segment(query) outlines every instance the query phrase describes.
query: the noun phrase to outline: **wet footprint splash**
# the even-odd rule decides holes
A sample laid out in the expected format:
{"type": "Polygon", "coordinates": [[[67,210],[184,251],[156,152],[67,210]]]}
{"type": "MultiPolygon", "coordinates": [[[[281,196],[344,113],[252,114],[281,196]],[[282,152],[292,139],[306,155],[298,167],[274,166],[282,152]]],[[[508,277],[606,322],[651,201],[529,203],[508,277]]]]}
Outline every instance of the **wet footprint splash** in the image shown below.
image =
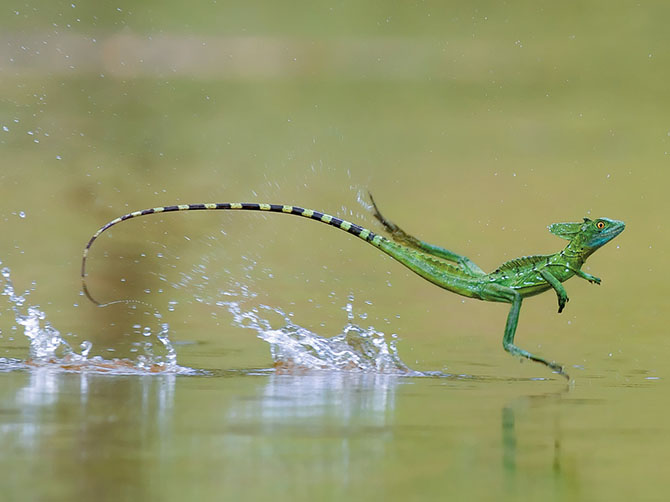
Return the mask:
{"type": "MultiPolygon", "coordinates": [[[[155,353],[153,343],[146,341],[142,343],[142,349],[133,359],[125,358],[117,358],[107,359],[100,356],[91,356],[92,343],[85,339],[76,349],[67,341],[68,335],[63,336],[47,319],[46,313],[36,305],[30,305],[27,299],[31,291],[18,294],[11,279],[11,271],[7,266],[0,270],[2,277],[2,296],[7,297],[8,307],[5,311],[13,312],[17,330],[20,326],[29,342],[29,356],[27,360],[5,357],[0,357],[0,371],[9,371],[34,367],[47,367],[55,370],[120,374],[192,373],[196,371],[178,365],[176,352],[168,337],[168,323],[159,323],[160,327],[156,337],[161,354],[155,353]]],[[[4,336],[0,331],[0,339],[4,336]]]]}
{"type": "MultiPolygon", "coordinates": [[[[364,328],[354,323],[353,302],[351,295],[345,308],[348,319],[340,334],[327,338],[319,335],[293,322],[288,314],[278,308],[265,305],[261,305],[245,310],[241,301],[233,300],[215,302],[218,307],[226,307],[233,316],[233,325],[254,330],[258,337],[269,344],[274,367],[278,372],[297,373],[318,370],[328,370],[376,373],[415,376],[422,376],[423,373],[410,369],[400,358],[397,349],[395,335],[389,342],[383,332],[379,332],[373,327],[364,328]],[[278,318],[282,325],[274,328],[271,319],[278,318]]],[[[245,291],[244,296],[255,296],[245,291]]],[[[228,292],[227,296],[237,296],[228,292]]]]}

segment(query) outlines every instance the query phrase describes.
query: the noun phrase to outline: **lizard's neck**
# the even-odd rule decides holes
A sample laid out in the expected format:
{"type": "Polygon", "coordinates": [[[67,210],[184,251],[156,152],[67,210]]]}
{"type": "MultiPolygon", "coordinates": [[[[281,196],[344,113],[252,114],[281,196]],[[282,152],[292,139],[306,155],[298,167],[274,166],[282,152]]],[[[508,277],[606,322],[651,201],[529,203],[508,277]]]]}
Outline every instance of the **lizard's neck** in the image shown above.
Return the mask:
{"type": "Polygon", "coordinates": [[[564,249],[561,253],[562,256],[573,264],[580,267],[586,260],[595,250],[594,248],[588,248],[571,241],[564,249]]]}

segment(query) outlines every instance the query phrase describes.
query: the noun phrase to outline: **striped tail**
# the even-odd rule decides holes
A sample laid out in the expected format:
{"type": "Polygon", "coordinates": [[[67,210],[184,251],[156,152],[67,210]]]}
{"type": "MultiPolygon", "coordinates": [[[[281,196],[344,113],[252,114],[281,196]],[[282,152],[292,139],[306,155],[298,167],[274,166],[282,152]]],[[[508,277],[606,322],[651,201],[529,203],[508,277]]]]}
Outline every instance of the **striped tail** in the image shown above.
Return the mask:
{"type": "Polygon", "coordinates": [[[81,270],[82,288],[84,293],[88,299],[98,305],[102,305],[90,293],[86,284],[86,263],[89,251],[96,239],[104,232],[111,227],[126,220],[142,216],[158,213],[195,210],[234,210],[265,211],[297,215],[331,225],[352,234],[369,243],[379,248],[383,242],[391,244],[387,239],[367,229],[355,224],[321,212],[296,206],[258,203],[207,203],[203,204],[196,204],[176,205],[152,208],[132,212],[119,217],[102,226],[90,239],[86,245],[83,253],[81,270]]]}

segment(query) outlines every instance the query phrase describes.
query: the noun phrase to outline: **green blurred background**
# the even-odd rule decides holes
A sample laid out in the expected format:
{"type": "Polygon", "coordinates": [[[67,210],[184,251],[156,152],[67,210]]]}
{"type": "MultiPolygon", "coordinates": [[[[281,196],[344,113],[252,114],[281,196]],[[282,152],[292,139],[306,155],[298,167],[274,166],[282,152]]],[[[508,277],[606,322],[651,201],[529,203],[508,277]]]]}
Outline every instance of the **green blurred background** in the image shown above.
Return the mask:
{"type": "MultiPolygon", "coordinates": [[[[670,5],[666,2],[300,2],[56,2],[3,2],[0,6],[0,223],[0,258],[19,290],[34,288],[28,303],[40,305],[53,325],[76,340],[93,340],[95,354],[121,343],[137,319],[124,306],[96,309],[80,296],[79,269],[83,245],[103,223],[131,210],[176,203],[253,201],[294,204],[328,212],[378,230],[365,202],[369,189],[386,215],[411,233],[469,256],[486,270],[520,255],[554,252],[565,244],[545,230],[549,223],[604,215],[626,221],[627,231],[589,260],[585,270],[604,279],[600,288],[576,279],[566,285],[571,301],[560,317],[551,293],[524,303],[517,339],[520,346],[573,366],[576,379],[614,384],[665,386],[669,348],[666,319],[670,126],[670,5]]],[[[291,313],[295,322],[324,336],[339,334],[347,319],[343,308],[352,294],[358,322],[400,337],[400,356],[415,369],[516,377],[548,376],[542,367],[518,363],[500,348],[507,307],[462,299],[424,282],[368,245],[325,226],[287,216],[223,213],[162,215],[126,222],[97,241],[90,258],[91,289],[102,301],[136,297],[158,307],[169,323],[182,365],[212,369],[270,367],[267,345],[248,330],[232,326],[227,309],[214,306],[221,293],[250,289],[261,302],[291,313]]],[[[8,338],[14,318],[7,305],[0,319],[5,355],[26,358],[28,342],[19,335],[8,338]]],[[[666,411],[667,386],[654,400],[666,411]]]]}
{"type": "MultiPolygon", "coordinates": [[[[519,4],[418,2],[404,4],[344,2],[332,3],[113,3],[7,3],[2,18],[2,164],[3,236],[0,251],[19,288],[38,283],[31,300],[45,306],[52,323],[88,337],[101,328],[96,317],[108,317],[85,303],[79,309],[78,260],[88,236],[103,223],[129,210],[181,202],[260,201],[297,204],[322,210],[377,228],[360,199],[371,189],[387,215],[418,236],[468,255],[487,270],[515,256],[553,251],[563,245],[544,229],[549,223],[603,215],[627,221],[627,232],[588,263],[605,281],[601,289],[576,280],[568,286],[574,300],[560,318],[553,315],[555,299],[548,295],[525,305],[520,337],[537,337],[552,354],[570,359],[593,326],[609,340],[614,327],[627,330],[615,342],[665,329],[661,321],[668,151],[670,147],[667,81],[669,64],[666,3],[580,3],[569,7],[544,1],[519,4]]],[[[189,302],[201,280],[196,271],[206,263],[205,295],[213,297],[232,280],[244,282],[274,305],[293,311],[302,325],[342,324],[341,308],[349,294],[372,302],[371,319],[394,319],[386,325],[428,358],[421,343],[436,344],[435,360],[448,361],[449,333],[476,333],[498,343],[504,307],[485,306],[446,295],[350,237],[312,223],[274,215],[179,214],[124,224],[95,246],[91,259],[91,286],[101,299],[140,298],[160,306],[170,301],[189,302]],[[182,273],[194,277],[188,288],[173,289],[182,273]],[[166,293],[155,294],[159,275],[165,277],[166,293]],[[256,272],[242,272],[253,261],[256,272]]],[[[174,312],[178,338],[197,335],[221,338],[221,329],[190,305],[174,312]]],[[[263,356],[266,348],[252,340],[249,347],[263,356]]]]}

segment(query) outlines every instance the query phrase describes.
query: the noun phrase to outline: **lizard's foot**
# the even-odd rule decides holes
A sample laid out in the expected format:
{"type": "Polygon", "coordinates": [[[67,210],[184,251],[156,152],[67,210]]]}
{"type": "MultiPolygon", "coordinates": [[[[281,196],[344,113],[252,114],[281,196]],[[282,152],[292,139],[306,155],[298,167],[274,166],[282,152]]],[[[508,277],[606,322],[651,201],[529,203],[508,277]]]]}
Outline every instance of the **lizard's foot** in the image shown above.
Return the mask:
{"type": "Polygon", "coordinates": [[[547,363],[547,366],[555,372],[564,377],[569,381],[570,381],[570,377],[565,371],[563,366],[557,363],[552,361],[553,362],[547,363]]]}
{"type": "Polygon", "coordinates": [[[392,222],[388,220],[382,215],[377,206],[371,193],[367,192],[373,207],[373,215],[385,228],[389,233],[393,233],[400,229],[392,222]]]}
{"type": "Polygon", "coordinates": [[[531,360],[532,361],[540,363],[546,366],[555,372],[565,377],[569,382],[570,378],[569,376],[565,371],[563,365],[559,364],[554,361],[548,361],[541,357],[535,355],[512,344],[503,344],[506,351],[513,355],[531,360]]]}
{"type": "Polygon", "coordinates": [[[602,283],[600,278],[587,273],[582,271],[579,271],[578,275],[579,275],[590,282],[591,283],[598,284],[602,283]]]}
{"type": "Polygon", "coordinates": [[[554,372],[564,377],[570,382],[570,377],[565,371],[564,366],[553,361],[550,362],[538,357],[534,356],[530,358],[537,362],[539,362],[545,365],[549,368],[554,372]]]}

